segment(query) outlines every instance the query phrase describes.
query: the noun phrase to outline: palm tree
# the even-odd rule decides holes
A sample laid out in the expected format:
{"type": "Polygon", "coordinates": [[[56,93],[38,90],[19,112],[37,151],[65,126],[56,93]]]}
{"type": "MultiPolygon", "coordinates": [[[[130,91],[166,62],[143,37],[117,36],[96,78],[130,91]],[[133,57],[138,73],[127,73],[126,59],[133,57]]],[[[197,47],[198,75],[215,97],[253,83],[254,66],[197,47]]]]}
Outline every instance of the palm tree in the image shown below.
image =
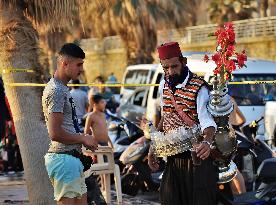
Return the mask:
{"type": "Polygon", "coordinates": [[[183,9],[183,0],[174,0],[170,1],[164,0],[153,0],[149,1],[143,0],[102,0],[100,1],[95,1],[88,6],[81,14],[84,23],[87,27],[88,32],[91,32],[92,36],[101,38],[106,36],[119,35],[123,41],[127,50],[127,54],[128,64],[151,63],[153,62],[152,53],[155,51],[157,42],[157,28],[168,29],[177,26],[187,25],[184,16],[188,16],[185,12],[180,10],[183,9]]]}
{"type": "Polygon", "coordinates": [[[48,62],[47,63],[49,67],[49,71],[52,76],[53,74],[55,69],[56,61],[56,53],[57,53],[59,48],[66,42],[66,30],[64,29],[59,29],[61,30],[57,30],[45,32],[39,32],[39,29],[38,31],[40,42],[40,46],[46,56],[48,62]]]}
{"type": "Polygon", "coordinates": [[[30,203],[30,204],[43,205],[54,204],[53,199],[53,191],[51,186],[45,169],[43,156],[47,152],[49,139],[42,112],[41,101],[41,89],[33,87],[13,87],[8,84],[15,83],[41,83],[41,77],[42,71],[38,62],[38,34],[35,28],[43,28],[47,30],[51,29],[57,26],[67,25],[74,13],[87,0],[60,0],[52,1],[30,0],[1,0],[0,5],[0,68],[9,69],[9,72],[4,73],[3,76],[6,92],[10,104],[23,161],[30,203]],[[23,69],[29,69],[34,71],[33,73],[13,72],[13,70],[18,68],[23,69]]]}
{"type": "Polygon", "coordinates": [[[260,16],[263,17],[267,17],[267,11],[269,4],[268,0],[260,0],[260,16]]]}
{"type": "Polygon", "coordinates": [[[186,13],[188,18],[187,21],[187,25],[190,26],[196,26],[197,24],[198,19],[197,18],[199,14],[198,14],[200,7],[202,7],[207,3],[206,0],[183,0],[183,6],[179,8],[182,9],[178,12],[184,12],[186,13]]]}
{"type": "Polygon", "coordinates": [[[257,10],[255,6],[253,5],[254,1],[252,0],[212,0],[209,7],[209,13],[210,19],[213,23],[217,23],[221,24],[225,22],[237,20],[241,20],[245,19],[252,18],[252,14],[257,10]]]}

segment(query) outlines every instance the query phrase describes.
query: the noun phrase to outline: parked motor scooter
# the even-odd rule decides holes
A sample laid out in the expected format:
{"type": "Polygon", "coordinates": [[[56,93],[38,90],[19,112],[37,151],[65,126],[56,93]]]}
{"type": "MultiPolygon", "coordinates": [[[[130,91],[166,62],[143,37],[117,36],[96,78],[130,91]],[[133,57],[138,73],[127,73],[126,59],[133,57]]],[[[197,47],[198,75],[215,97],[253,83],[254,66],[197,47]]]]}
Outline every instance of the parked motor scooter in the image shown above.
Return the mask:
{"type": "Polygon", "coordinates": [[[118,117],[117,115],[112,113],[107,110],[106,112],[108,124],[108,134],[113,144],[114,148],[114,159],[116,164],[119,164],[121,170],[122,170],[124,166],[119,160],[120,157],[122,153],[126,150],[129,145],[142,136],[143,136],[143,132],[141,128],[134,123],[122,117],[118,117]]]}
{"type": "Polygon", "coordinates": [[[146,191],[158,191],[160,184],[161,176],[164,169],[164,165],[165,165],[164,161],[160,161],[159,166],[159,170],[153,174],[148,165],[147,155],[149,150],[150,145],[150,141],[143,136],[131,144],[121,155],[120,160],[125,166],[125,168],[122,174],[123,174],[121,181],[122,187],[122,192],[129,195],[135,196],[139,190],[146,191]]]}
{"type": "Polygon", "coordinates": [[[245,132],[242,132],[236,129],[236,134],[238,142],[238,146],[237,153],[234,160],[238,168],[243,175],[245,179],[247,187],[247,191],[246,193],[234,196],[229,195],[229,190],[220,188],[218,192],[222,203],[228,205],[228,204],[232,205],[267,204],[276,204],[276,172],[274,171],[276,167],[276,155],[268,145],[263,141],[256,137],[259,124],[263,118],[261,118],[240,129],[245,132]]]}

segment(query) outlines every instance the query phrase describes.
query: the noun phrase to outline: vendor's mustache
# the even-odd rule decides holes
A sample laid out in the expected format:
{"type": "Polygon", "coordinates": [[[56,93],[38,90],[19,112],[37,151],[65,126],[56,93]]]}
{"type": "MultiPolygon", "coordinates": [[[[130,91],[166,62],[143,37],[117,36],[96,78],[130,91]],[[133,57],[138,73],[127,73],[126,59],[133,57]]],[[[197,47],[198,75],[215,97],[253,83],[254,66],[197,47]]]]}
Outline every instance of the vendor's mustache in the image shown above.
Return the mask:
{"type": "Polygon", "coordinates": [[[184,73],[183,70],[180,75],[178,74],[174,74],[169,76],[168,79],[169,77],[169,82],[172,84],[181,83],[181,79],[184,77],[182,77],[184,73]]]}
{"type": "Polygon", "coordinates": [[[168,75],[167,77],[167,81],[168,81],[170,87],[174,87],[178,84],[182,83],[186,77],[188,73],[188,69],[189,68],[185,67],[181,70],[181,73],[179,74],[168,75]]]}

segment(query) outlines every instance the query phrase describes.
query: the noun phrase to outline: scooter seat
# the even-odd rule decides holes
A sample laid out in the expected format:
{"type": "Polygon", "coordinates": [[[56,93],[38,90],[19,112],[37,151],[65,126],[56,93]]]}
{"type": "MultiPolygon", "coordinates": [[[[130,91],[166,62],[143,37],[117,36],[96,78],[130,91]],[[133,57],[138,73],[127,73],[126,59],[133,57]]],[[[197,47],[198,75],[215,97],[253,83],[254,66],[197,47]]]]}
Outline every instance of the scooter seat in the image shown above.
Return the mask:
{"type": "Polygon", "coordinates": [[[276,171],[275,173],[276,167],[276,158],[271,158],[263,161],[257,171],[257,174],[259,178],[262,182],[268,183],[272,183],[276,182],[276,171]]]}

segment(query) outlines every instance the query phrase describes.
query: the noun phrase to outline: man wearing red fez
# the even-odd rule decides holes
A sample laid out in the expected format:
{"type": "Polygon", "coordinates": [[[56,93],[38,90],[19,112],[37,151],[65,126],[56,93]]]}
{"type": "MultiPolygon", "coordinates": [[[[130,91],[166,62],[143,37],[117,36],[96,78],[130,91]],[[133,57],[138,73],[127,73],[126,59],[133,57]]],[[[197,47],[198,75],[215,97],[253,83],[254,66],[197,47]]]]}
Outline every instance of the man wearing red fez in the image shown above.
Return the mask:
{"type": "MultiPolygon", "coordinates": [[[[157,130],[163,132],[165,138],[170,136],[171,142],[168,143],[173,143],[174,135],[186,140],[193,144],[193,149],[186,147],[185,143],[181,144],[179,150],[167,156],[167,162],[165,170],[163,174],[160,191],[160,199],[162,205],[217,205],[216,194],[216,189],[217,173],[210,157],[211,145],[215,131],[217,127],[211,114],[208,112],[206,107],[209,100],[209,92],[207,83],[201,78],[190,71],[186,65],[187,59],[183,57],[178,42],[169,42],[158,47],[159,58],[165,74],[164,80],[160,84],[160,89],[162,116],[161,121],[157,130]]],[[[152,170],[157,170],[159,167],[155,152],[152,146],[148,154],[149,160],[149,165],[152,170]]],[[[175,149],[168,144],[165,149],[175,149]]],[[[164,149],[165,153],[171,151],[164,149]]]]}

